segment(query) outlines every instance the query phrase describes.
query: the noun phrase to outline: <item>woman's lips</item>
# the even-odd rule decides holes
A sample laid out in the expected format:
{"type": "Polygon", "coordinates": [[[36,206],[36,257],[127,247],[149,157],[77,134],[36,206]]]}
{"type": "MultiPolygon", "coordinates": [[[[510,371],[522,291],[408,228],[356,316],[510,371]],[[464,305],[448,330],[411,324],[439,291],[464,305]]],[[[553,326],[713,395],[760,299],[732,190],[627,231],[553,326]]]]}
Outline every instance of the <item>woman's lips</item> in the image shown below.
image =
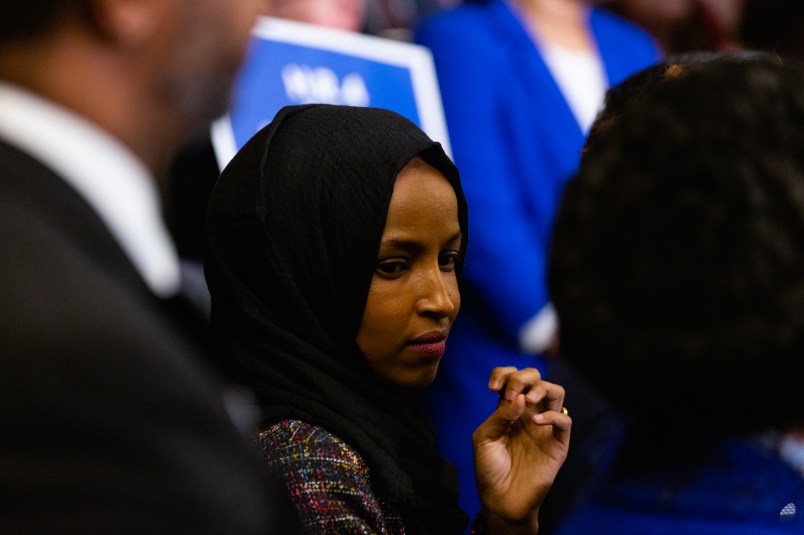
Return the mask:
{"type": "Polygon", "coordinates": [[[434,357],[440,357],[444,354],[446,345],[447,333],[440,331],[436,331],[434,332],[426,333],[414,339],[407,344],[416,351],[423,354],[434,357]]]}

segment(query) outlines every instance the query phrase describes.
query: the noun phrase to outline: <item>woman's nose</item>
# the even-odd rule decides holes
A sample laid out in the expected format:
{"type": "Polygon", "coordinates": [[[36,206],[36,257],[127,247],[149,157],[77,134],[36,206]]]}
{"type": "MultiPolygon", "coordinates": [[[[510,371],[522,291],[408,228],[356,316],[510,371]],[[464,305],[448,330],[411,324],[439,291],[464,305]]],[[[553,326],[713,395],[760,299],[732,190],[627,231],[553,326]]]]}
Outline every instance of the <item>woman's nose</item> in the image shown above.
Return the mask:
{"type": "MultiPolygon", "coordinates": [[[[452,273],[445,273],[440,269],[436,269],[429,272],[422,282],[423,286],[421,295],[419,299],[419,307],[420,313],[431,314],[441,316],[449,316],[456,310],[456,303],[449,284],[449,282],[444,278],[452,273]]],[[[452,291],[457,293],[457,287],[452,291]]]]}

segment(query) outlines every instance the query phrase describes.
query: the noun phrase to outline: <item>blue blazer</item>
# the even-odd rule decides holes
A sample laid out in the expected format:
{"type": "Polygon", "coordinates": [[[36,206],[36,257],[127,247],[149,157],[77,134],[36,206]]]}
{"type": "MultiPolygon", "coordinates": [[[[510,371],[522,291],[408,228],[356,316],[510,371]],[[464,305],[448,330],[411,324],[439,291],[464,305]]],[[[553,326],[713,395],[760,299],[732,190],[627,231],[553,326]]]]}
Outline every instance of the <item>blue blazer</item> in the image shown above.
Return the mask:
{"type": "MultiPolygon", "coordinates": [[[[546,258],[552,223],[565,182],[575,171],[585,137],[531,36],[505,0],[490,0],[485,3],[465,3],[451,11],[432,16],[417,29],[416,41],[430,48],[433,53],[454,157],[469,205],[471,239],[463,275],[461,312],[450,336],[447,353],[435,384],[430,390],[432,411],[443,453],[457,465],[462,478],[462,504],[471,516],[478,508],[473,479],[471,432],[496,408],[496,396],[485,393],[491,367],[504,365],[535,366],[544,371],[545,360],[519,351],[518,331],[549,302],[545,279],[546,258]]],[[[591,8],[588,20],[610,85],[659,60],[658,48],[645,32],[608,12],[591,8]]]]}

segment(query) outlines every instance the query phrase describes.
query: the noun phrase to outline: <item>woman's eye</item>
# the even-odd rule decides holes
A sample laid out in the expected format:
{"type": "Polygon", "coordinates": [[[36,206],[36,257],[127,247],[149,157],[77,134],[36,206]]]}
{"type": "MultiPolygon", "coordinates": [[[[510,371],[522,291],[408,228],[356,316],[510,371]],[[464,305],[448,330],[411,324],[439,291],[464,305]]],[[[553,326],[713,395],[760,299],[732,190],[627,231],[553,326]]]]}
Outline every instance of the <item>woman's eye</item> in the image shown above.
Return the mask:
{"type": "Polygon", "coordinates": [[[401,274],[407,267],[407,263],[401,260],[395,259],[393,260],[388,260],[379,262],[376,269],[378,273],[387,276],[393,276],[401,274]]]}
{"type": "Polygon", "coordinates": [[[441,269],[450,271],[455,269],[457,262],[458,256],[458,252],[450,252],[441,255],[439,259],[439,264],[441,269]]]}

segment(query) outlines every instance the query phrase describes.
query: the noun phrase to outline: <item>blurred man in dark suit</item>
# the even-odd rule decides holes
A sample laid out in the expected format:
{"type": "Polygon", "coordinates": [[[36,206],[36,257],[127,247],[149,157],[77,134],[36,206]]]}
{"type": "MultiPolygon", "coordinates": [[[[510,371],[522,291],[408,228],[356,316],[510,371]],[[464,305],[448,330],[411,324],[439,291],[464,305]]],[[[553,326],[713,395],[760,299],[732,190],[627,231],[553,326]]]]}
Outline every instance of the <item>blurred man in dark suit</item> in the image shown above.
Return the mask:
{"type": "Polygon", "coordinates": [[[162,222],[158,180],[179,147],[227,108],[231,84],[243,57],[260,0],[4,0],[0,5],[0,504],[0,532],[178,532],[259,533],[269,530],[276,516],[259,464],[224,402],[224,388],[179,299],[180,279],[176,252],[162,222]]]}

